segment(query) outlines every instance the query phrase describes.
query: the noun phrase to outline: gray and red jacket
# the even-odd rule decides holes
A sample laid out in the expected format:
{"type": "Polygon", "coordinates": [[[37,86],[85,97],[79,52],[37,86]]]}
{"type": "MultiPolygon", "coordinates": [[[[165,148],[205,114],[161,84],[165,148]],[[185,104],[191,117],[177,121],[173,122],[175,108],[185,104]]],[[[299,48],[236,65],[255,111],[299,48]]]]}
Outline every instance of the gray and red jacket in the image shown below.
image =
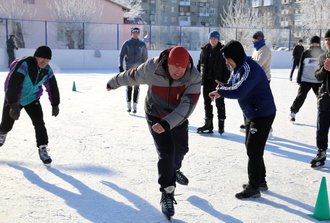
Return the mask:
{"type": "Polygon", "coordinates": [[[142,64],[136,69],[131,69],[118,74],[108,81],[108,87],[115,89],[121,86],[131,86],[141,84],[147,84],[149,86],[145,101],[145,110],[146,114],[159,119],[162,126],[167,130],[171,129],[181,124],[190,116],[197,104],[199,98],[201,87],[201,75],[193,65],[192,59],[190,57],[190,62],[183,77],[178,80],[173,80],[170,76],[168,71],[167,60],[170,49],[167,49],[160,54],[160,56],[149,60],[142,64]]]}

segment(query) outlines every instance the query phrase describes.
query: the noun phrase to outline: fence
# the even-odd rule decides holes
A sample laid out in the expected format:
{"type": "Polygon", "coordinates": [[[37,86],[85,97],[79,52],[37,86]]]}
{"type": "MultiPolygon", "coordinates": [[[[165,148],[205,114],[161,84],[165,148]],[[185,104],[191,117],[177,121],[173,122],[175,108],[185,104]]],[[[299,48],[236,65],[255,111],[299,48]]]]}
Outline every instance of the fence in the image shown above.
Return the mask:
{"type": "MultiPolygon", "coordinates": [[[[44,44],[49,46],[54,49],[86,49],[119,50],[124,41],[130,38],[130,28],[137,25],[141,30],[141,34],[140,38],[145,42],[150,50],[160,50],[175,45],[181,45],[190,50],[200,50],[201,46],[208,42],[208,32],[215,30],[219,30],[223,41],[235,39],[241,42],[248,50],[252,47],[251,38],[253,34],[258,29],[238,28],[201,27],[167,26],[145,25],[118,24],[82,23],[66,22],[44,21],[0,19],[0,41],[0,48],[5,48],[5,42],[9,34],[14,34],[19,48],[35,48],[40,45],[44,44]]],[[[265,35],[268,44],[275,50],[291,50],[297,38],[308,39],[314,35],[322,36],[325,30],[297,29],[267,29],[261,28],[265,35]]]]}

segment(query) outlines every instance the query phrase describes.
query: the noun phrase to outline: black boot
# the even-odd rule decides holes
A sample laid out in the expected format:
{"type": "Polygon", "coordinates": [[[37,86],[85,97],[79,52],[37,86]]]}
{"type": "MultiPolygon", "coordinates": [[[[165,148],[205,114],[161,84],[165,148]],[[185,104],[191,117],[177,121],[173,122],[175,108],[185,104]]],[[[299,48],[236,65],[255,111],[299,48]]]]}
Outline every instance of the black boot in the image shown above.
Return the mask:
{"type": "Polygon", "coordinates": [[[221,136],[224,132],[224,119],[219,119],[218,124],[218,131],[220,134],[221,136]]]}
{"type": "Polygon", "coordinates": [[[204,126],[200,127],[197,129],[197,133],[213,133],[213,123],[212,119],[209,119],[207,118],[206,117],[204,126]],[[208,132],[203,132],[206,131],[208,132]]]}

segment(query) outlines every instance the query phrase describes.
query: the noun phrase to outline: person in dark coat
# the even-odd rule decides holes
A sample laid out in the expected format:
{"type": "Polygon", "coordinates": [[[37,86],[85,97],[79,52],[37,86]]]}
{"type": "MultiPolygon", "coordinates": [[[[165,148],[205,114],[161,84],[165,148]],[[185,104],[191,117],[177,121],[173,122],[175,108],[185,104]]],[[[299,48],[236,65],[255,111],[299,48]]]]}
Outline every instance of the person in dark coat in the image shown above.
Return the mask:
{"type": "Polygon", "coordinates": [[[248,157],[248,176],[249,180],[248,184],[243,184],[243,190],[235,195],[238,199],[261,197],[260,190],[267,190],[266,175],[266,168],[264,162],[263,156],[266,143],[276,112],[276,108],[270,86],[265,72],[259,64],[246,55],[242,45],[237,41],[232,40],[225,45],[222,49],[223,55],[226,59],[226,63],[233,69],[233,71],[227,84],[214,91],[209,94],[212,100],[222,96],[226,98],[237,99],[240,106],[246,119],[246,132],[245,145],[248,157]]]}
{"type": "Polygon", "coordinates": [[[292,68],[290,74],[290,81],[292,81],[292,78],[294,71],[296,67],[299,67],[300,60],[301,56],[304,51],[303,41],[301,38],[298,42],[298,43],[294,48],[292,54],[292,64],[293,62],[292,68]]]}
{"type": "MultiPolygon", "coordinates": [[[[220,42],[220,34],[216,31],[212,31],[209,35],[209,43],[202,47],[200,56],[197,67],[198,71],[202,74],[203,96],[204,100],[205,120],[205,125],[197,129],[197,133],[204,133],[204,131],[213,132],[213,109],[212,102],[208,94],[216,89],[217,85],[221,85],[221,83],[227,83],[230,73],[220,50],[223,46],[220,42]]],[[[217,110],[218,120],[218,132],[223,135],[224,132],[224,123],[226,116],[224,98],[220,96],[215,102],[217,110]]]]}
{"type": "Polygon", "coordinates": [[[298,113],[304,102],[307,96],[308,92],[312,89],[317,98],[318,94],[318,90],[321,85],[322,81],[317,80],[315,76],[315,72],[318,66],[319,61],[319,57],[323,52],[320,45],[320,38],[317,36],[313,36],[310,41],[310,48],[303,52],[300,60],[298,73],[297,78],[297,82],[299,85],[298,93],[290,109],[291,112],[290,117],[290,121],[294,122],[296,114],[298,113]]]}
{"type": "Polygon", "coordinates": [[[317,123],[316,140],[316,144],[318,149],[316,157],[311,160],[311,167],[319,167],[325,164],[326,157],[326,153],[328,146],[328,136],[330,125],[330,66],[330,29],[325,32],[324,40],[327,51],[319,56],[319,65],[315,73],[315,77],[323,83],[319,89],[318,100],[318,108],[317,123]]]}
{"type": "Polygon", "coordinates": [[[6,42],[8,58],[8,68],[9,68],[11,63],[15,60],[15,55],[14,51],[15,49],[17,50],[18,48],[15,41],[15,35],[11,34],[9,37],[9,38],[6,42]]]}
{"type": "Polygon", "coordinates": [[[44,121],[42,108],[40,102],[40,98],[43,92],[43,85],[46,89],[52,106],[52,115],[56,117],[59,113],[59,109],[60,97],[56,79],[52,69],[49,64],[52,56],[52,50],[47,46],[39,46],[33,56],[17,59],[11,64],[9,73],[5,82],[5,98],[3,108],[2,118],[0,126],[0,147],[4,144],[8,132],[11,131],[15,121],[19,119],[21,110],[23,107],[32,121],[35,130],[36,142],[40,158],[44,164],[50,164],[52,161],[48,153],[48,136],[44,121]]]}

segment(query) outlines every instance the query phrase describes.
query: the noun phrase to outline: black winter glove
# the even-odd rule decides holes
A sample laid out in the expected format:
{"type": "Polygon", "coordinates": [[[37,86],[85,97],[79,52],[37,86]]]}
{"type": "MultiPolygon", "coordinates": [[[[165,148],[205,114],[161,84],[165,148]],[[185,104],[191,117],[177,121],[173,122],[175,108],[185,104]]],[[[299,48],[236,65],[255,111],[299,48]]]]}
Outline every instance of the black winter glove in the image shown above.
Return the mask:
{"type": "Polygon", "coordinates": [[[59,114],[59,107],[57,106],[52,106],[52,116],[56,116],[55,117],[59,114]]]}
{"type": "Polygon", "coordinates": [[[122,66],[119,66],[119,72],[124,72],[124,70],[122,66]]]}
{"type": "Polygon", "coordinates": [[[21,108],[20,108],[19,104],[15,103],[16,104],[13,104],[10,106],[9,115],[12,119],[17,120],[19,119],[20,113],[21,108]]]}

